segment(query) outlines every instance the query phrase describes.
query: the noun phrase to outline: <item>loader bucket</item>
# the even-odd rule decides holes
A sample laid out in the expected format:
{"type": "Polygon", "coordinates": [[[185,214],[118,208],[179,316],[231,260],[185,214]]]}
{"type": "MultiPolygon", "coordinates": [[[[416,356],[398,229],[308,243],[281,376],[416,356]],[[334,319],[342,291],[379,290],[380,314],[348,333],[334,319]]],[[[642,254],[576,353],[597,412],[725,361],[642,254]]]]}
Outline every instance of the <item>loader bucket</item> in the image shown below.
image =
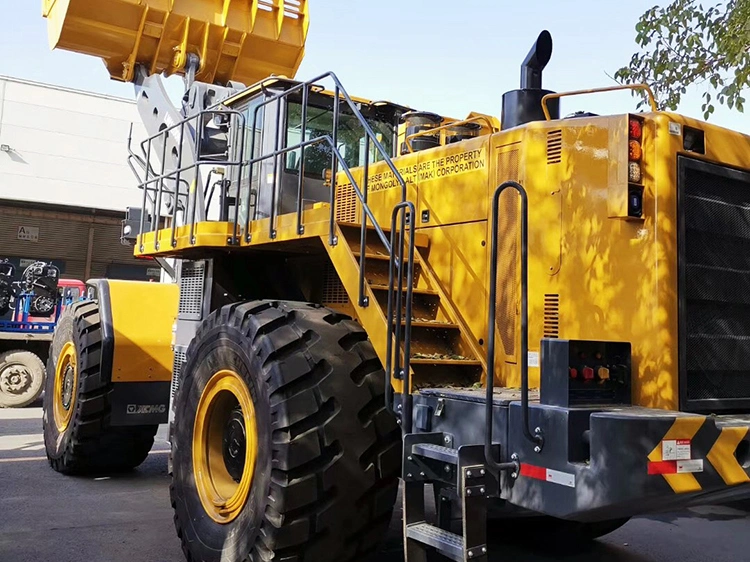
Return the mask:
{"type": "Polygon", "coordinates": [[[195,54],[200,58],[200,66],[195,78],[202,82],[223,84],[231,80],[249,85],[274,74],[293,78],[302,60],[309,23],[307,0],[42,0],[43,15],[47,20],[50,47],[96,56],[102,59],[112,79],[128,82],[134,79],[136,65],[144,65],[149,74],[184,74],[188,55],[195,54]]]}

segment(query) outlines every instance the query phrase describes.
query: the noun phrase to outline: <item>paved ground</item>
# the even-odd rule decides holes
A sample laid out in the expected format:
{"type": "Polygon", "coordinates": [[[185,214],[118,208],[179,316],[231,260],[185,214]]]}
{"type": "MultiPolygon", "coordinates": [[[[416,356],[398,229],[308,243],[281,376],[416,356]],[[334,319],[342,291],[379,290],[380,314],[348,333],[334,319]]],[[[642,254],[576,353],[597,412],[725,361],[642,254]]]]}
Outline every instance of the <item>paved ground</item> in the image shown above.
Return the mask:
{"type": "MultiPolygon", "coordinates": [[[[52,471],[45,461],[41,431],[41,408],[34,407],[21,410],[0,410],[0,562],[184,562],[174,531],[168,499],[168,482],[163,434],[146,463],[132,474],[110,478],[78,478],[64,477],[52,471]]],[[[540,548],[544,538],[534,537],[528,539],[535,547],[529,548],[503,542],[495,544],[493,561],[544,562],[559,560],[575,562],[737,562],[750,559],[750,502],[743,504],[697,508],[686,512],[635,519],[616,532],[597,542],[588,551],[564,555],[540,548]]],[[[399,521],[395,522],[377,562],[402,562],[399,521]]]]}

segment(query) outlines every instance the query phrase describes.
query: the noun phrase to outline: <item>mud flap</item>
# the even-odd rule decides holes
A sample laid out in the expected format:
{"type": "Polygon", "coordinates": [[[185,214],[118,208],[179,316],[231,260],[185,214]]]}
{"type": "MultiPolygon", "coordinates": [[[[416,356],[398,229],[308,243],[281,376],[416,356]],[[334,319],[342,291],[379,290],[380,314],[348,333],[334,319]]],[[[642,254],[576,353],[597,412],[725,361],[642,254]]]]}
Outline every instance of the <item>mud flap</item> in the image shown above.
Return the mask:
{"type": "Polygon", "coordinates": [[[136,382],[132,383],[115,383],[111,397],[111,425],[116,426],[151,425],[165,424],[168,420],[170,393],[170,382],[136,382]]]}

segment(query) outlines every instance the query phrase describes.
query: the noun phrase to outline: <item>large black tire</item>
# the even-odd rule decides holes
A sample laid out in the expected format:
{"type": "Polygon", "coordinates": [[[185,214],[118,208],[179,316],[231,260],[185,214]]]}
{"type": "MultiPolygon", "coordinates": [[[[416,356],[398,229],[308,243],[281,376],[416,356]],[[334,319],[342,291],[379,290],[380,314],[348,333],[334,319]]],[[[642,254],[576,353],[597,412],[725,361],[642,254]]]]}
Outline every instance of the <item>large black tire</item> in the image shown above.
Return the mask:
{"type": "Polygon", "coordinates": [[[44,387],[45,373],[44,362],[34,353],[28,350],[16,349],[0,353],[0,408],[21,408],[33,403],[40,395],[44,387]]]}
{"type": "Polygon", "coordinates": [[[60,317],[50,349],[47,383],[45,388],[43,425],[45,446],[48,459],[53,469],[64,474],[109,473],[132,469],[141,464],[146,458],[153,444],[158,425],[117,427],[110,426],[110,398],[114,385],[109,381],[110,375],[101,371],[102,337],[98,301],[86,301],[67,308],[60,317]],[[61,433],[55,421],[54,412],[56,368],[60,353],[67,342],[73,342],[77,358],[78,384],[73,390],[75,394],[72,417],[67,427],[61,433]]]}
{"type": "Polygon", "coordinates": [[[261,301],[227,306],[215,312],[202,324],[189,348],[176,401],[176,419],[172,442],[173,476],[171,495],[176,529],[188,562],[264,562],[272,560],[307,562],[338,562],[363,561],[374,551],[387,530],[397,493],[401,451],[400,430],[384,406],[384,371],[363,329],[350,318],[313,304],[261,301]],[[206,514],[196,488],[192,454],[194,426],[198,402],[209,379],[221,369],[231,369],[242,377],[253,399],[257,424],[258,450],[250,493],[239,515],[231,523],[220,524],[206,514]]]}

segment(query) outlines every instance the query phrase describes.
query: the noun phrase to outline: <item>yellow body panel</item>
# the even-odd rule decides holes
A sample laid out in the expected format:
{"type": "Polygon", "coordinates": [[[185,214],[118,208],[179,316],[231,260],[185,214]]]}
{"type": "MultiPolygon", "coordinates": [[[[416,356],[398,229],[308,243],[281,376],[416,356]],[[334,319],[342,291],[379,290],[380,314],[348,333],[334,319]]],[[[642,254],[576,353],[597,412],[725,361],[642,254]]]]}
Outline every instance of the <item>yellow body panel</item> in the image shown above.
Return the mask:
{"type": "Polygon", "coordinates": [[[272,74],[293,77],[302,61],[309,22],[306,0],[293,4],[285,4],[284,0],[42,0],[43,15],[48,19],[49,47],[73,51],[102,58],[112,78],[116,80],[133,81],[136,64],[145,65],[150,74],[184,74],[188,54],[198,54],[201,66],[195,79],[208,83],[234,81],[252,84],[272,74]]]}
{"type": "Polygon", "coordinates": [[[488,264],[487,221],[482,221],[465,224],[457,224],[440,228],[436,227],[423,230],[430,235],[430,245],[429,252],[425,260],[438,282],[440,288],[453,307],[458,310],[478,348],[484,350],[477,355],[483,359],[486,354],[487,318],[486,312],[488,264]]]}
{"type": "Polygon", "coordinates": [[[171,380],[173,361],[173,351],[171,345],[173,325],[177,314],[179,290],[176,284],[108,280],[109,303],[114,337],[114,349],[112,365],[112,382],[151,382],[171,380]]]}
{"type": "MultiPolygon", "coordinates": [[[[438,319],[455,321],[483,364],[488,307],[491,200],[495,188],[506,179],[522,182],[529,197],[529,351],[538,352],[542,337],[631,342],[633,361],[632,402],[647,407],[679,410],[677,262],[677,157],[683,152],[682,136],[670,132],[678,124],[705,130],[706,154],[688,156],[750,170],[747,136],[669,113],[639,114],[643,121],[643,216],[638,219],[627,218],[628,173],[628,114],[541,122],[394,158],[394,164],[407,183],[407,198],[417,206],[416,229],[430,238],[429,250],[421,251],[426,274],[456,314],[440,314],[438,319]]],[[[509,191],[500,200],[496,378],[499,386],[520,386],[520,343],[519,208],[516,194],[509,191]]],[[[278,216],[276,238],[270,238],[268,219],[251,224],[252,241],[241,246],[272,245],[307,237],[327,239],[330,210],[327,203],[321,203],[304,213],[305,234],[296,234],[296,215],[278,216]]],[[[381,227],[389,228],[393,206],[401,200],[402,189],[384,161],[369,165],[368,204],[381,227]]],[[[232,228],[230,223],[200,223],[196,228],[198,243],[190,244],[185,227],[180,227],[177,249],[154,251],[147,233],[145,254],[179,255],[180,250],[201,246],[224,247],[232,228]]],[[[328,252],[348,294],[358,294],[356,267],[345,250],[333,248],[328,252]]],[[[337,179],[337,201],[353,198],[352,190],[341,173],[337,179]]],[[[364,324],[375,321],[374,310],[353,305],[354,312],[364,324]]],[[[375,336],[376,349],[381,359],[385,356],[385,338],[375,336]]],[[[539,367],[530,367],[531,387],[539,387],[539,367]]],[[[353,215],[341,221],[361,221],[361,205],[356,201],[353,215]]],[[[363,168],[354,168],[351,175],[363,188],[363,168]]]]}

